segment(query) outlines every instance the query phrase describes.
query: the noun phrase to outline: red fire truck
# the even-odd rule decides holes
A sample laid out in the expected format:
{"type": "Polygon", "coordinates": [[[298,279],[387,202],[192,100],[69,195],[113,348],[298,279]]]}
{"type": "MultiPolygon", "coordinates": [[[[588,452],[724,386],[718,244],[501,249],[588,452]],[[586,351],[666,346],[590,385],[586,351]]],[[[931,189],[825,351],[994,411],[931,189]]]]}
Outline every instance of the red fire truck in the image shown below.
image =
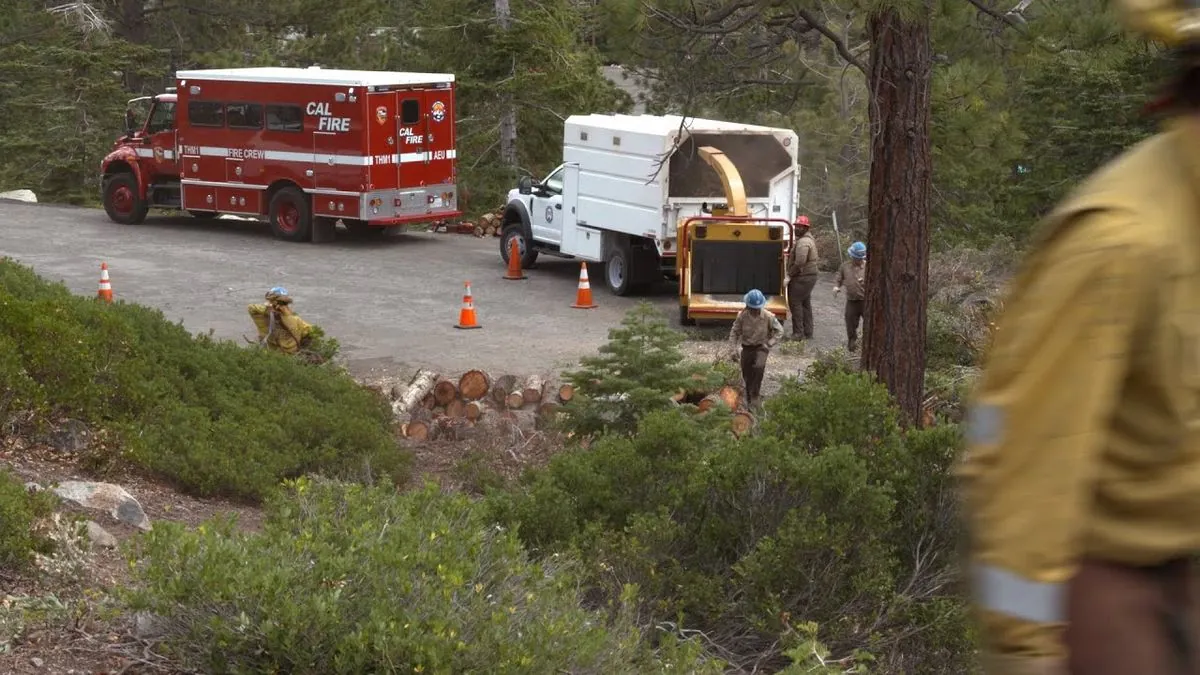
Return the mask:
{"type": "Polygon", "coordinates": [[[149,208],[181,209],[201,218],[225,214],[268,218],[275,236],[291,241],[326,240],[339,219],[352,231],[377,232],[387,227],[458,216],[453,75],[302,68],[258,67],[176,72],[176,87],[153,98],[147,121],[139,129],[132,111],[126,113],[126,133],[102,162],[104,207],[112,221],[128,224],[143,222],[149,208]]]}

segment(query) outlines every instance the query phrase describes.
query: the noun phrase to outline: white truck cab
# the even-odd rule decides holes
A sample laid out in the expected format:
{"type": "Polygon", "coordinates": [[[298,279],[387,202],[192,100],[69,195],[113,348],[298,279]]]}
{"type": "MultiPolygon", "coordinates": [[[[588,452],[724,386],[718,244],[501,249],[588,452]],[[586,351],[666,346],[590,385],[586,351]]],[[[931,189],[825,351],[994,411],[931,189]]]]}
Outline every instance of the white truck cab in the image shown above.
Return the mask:
{"type": "Polygon", "coordinates": [[[539,253],[603,264],[605,283],[614,294],[624,295],[676,275],[676,226],[688,218],[706,214],[711,207],[725,202],[725,191],[718,175],[697,155],[698,146],[718,147],[734,161],[742,172],[750,215],[794,221],[800,170],[797,157],[798,136],[791,130],[676,116],[592,114],[571,116],[564,124],[563,162],[539,181],[525,176],[508,194],[500,246],[506,264],[512,240],[517,238],[524,268],[534,265],[539,253]]]}

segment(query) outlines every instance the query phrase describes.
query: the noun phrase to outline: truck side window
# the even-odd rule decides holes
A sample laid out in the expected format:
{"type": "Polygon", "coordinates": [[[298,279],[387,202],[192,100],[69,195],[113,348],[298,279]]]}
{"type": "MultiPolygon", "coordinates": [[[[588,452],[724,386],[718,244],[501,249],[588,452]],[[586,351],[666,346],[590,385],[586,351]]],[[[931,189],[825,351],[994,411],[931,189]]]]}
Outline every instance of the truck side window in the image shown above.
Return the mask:
{"type": "Polygon", "coordinates": [[[174,127],[175,109],[176,104],[172,102],[158,102],[154,109],[147,126],[147,133],[152,134],[170,130],[174,127]]]}
{"type": "Polygon", "coordinates": [[[274,131],[288,131],[297,132],[303,130],[303,111],[299,106],[287,105],[266,105],[266,111],[267,129],[274,131]]]}
{"type": "Polygon", "coordinates": [[[261,104],[237,103],[226,105],[226,117],[229,128],[250,129],[261,129],[263,125],[263,110],[261,104]]]}
{"type": "Polygon", "coordinates": [[[419,99],[405,99],[401,105],[401,125],[408,126],[416,124],[421,121],[420,104],[419,99]]]}
{"type": "Polygon", "coordinates": [[[549,175],[542,183],[545,188],[550,192],[554,194],[562,194],[564,185],[563,176],[563,170],[561,169],[549,175]]]}
{"type": "Polygon", "coordinates": [[[224,127],[224,107],[220,102],[202,101],[190,101],[188,105],[188,117],[190,125],[204,127],[224,127]]]}

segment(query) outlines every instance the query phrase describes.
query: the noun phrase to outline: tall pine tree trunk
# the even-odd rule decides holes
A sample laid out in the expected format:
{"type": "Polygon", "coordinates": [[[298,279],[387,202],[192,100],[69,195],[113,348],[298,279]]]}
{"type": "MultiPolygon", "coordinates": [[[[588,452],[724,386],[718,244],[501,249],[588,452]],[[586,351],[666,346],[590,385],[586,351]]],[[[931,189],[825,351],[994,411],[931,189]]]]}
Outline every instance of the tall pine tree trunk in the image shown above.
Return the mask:
{"type": "Polygon", "coordinates": [[[930,8],[924,1],[916,14],[903,15],[891,7],[870,17],[870,118],[872,130],[872,156],[869,191],[869,256],[867,267],[862,368],[873,371],[885,383],[911,424],[920,424],[925,361],[931,176],[930,105],[931,67],[930,8]]]}
{"type": "MultiPolygon", "coordinates": [[[[501,94],[501,113],[499,133],[499,145],[501,161],[505,167],[512,169],[516,168],[518,164],[517,145],[517,116],[511,93],[506,91],[501,94]]],[[[501,30],[510,30],[510,11],[509,0],[494,0],[494,6],[497,23],[501,30]]],[[[514,70],[510,73],[510,77],[516,77],[514,58],[514,70]]]]}

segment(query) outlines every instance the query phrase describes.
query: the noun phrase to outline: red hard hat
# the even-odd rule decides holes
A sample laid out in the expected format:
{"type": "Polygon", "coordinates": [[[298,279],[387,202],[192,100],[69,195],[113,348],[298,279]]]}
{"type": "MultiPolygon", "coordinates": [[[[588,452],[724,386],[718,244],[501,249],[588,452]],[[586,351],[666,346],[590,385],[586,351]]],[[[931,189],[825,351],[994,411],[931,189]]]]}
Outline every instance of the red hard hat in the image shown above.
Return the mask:
{"type": "Polygon", "coordinates": [[[794,225],[804,227],[810,227],[810,222],[807,216],[801,215],[796,218],[794,225]]]}

